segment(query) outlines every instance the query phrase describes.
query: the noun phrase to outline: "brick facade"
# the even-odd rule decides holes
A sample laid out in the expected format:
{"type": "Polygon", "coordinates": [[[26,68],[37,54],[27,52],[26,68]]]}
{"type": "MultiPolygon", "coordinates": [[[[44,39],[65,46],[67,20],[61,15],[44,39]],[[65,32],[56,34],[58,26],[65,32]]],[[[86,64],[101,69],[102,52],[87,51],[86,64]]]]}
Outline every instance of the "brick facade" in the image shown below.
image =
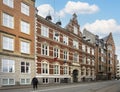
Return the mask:
{"type": "MultiPolygon", "coordinates": [[[[35,21],[34,23],[35,15],[35,7],[34,4],[36,3],[31,0],[13,0],[13,2],[11,1],[13,3],[13,7],[10,6],[3,2],[3,0],[0,3],[0,20],[1,18],[0,27],[0,67],[1,65],[0,72],[0,86],[5,85],[20,85],[25,84],[21,82],[24,81],[26,85],[27,84],[30,84],[31,78],[35,76],[34,65],[34,56],[35,52],[34,45],[34,32],[35,26],[34,28],[35,21]],[[13,40],[13,49],[12,51],[7,49],[3,47],[4,44],[8,44],[4,42],[3,42],[3,37],[12,38],[13,40]],[[30,43],[30,49],[29,54],[27,54],[21,53],[21,41],[26,41],[30,43]],[[13,28],[8,27],[2,23],[5,19],[4,20],[4,15],[2,14],[6,14],[6,16],[12,16],[13,18],[13,22],[12,20],[13,26],[13,28]],[[25,21],[25,22],[29,23],[30,27],[30,31],[29,34],[28,34],[21,32],[21,21],[25,21]],[[29,64],[29,73],[21,73],[21,62],[28,62],[29,64]],[[21,12],[21,3],[25,3],[24,4],[29,6],[29,16],[26,15],[21,12]],[[10,70],[6,72],[4,67],[5,67],[8,69],[10,69],[6,67],[10,67],[10,65],[6,66],[4,66],[4,63],[10,62],[11,59],[14,64],[13,63],[12,67],[13,70],[11,74],[10,70]],[[25,81],[29,80],[28,81],[28,82],[25,81]]],[[[10,21],[9,19],[8,21],[10,21]]]]}

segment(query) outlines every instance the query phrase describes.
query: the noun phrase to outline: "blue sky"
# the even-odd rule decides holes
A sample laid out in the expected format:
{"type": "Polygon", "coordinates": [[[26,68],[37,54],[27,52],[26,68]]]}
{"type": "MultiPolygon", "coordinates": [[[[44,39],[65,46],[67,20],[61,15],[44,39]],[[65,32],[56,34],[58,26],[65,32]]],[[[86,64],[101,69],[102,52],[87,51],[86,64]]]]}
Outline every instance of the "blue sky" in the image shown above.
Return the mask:
{"type": "Polygon", "coordinates": [[[120,0],[36,0],[35,6],[36,6],[39,11],[38,14],[42,16],[42,17],[46,17],[49,13],[51,14],[53,19],[52,21],[55,22],[60,19],[62,23],[62,27],[65,27],[68,23],[71,18],[72,18],[72,14],[75,13],[77,14],[78,18],[77,18],[81,28],[81,32],[82,31],[84,27],[85,28],[89,30],[91,32],[102,37],[109,35],[110,32],[112,32],[116,48],[116,53],[118,56],[118,60],[120,60],[120,11],[119,13],[120,5],[120,0]]]}

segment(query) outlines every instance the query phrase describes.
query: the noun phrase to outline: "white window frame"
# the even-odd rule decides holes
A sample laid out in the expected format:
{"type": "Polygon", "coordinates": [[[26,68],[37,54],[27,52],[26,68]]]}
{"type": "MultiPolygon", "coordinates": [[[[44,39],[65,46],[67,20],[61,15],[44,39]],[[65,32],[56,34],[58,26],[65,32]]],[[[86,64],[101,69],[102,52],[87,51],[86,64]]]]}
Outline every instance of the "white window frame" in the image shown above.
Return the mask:
{"type": "Polygon", "coordinates": [[[64,50],[63,53],[63,58],[64,60],[68,60],[69,53],[67,52],[69,51],[64,50]]]}
{"type": "Polygon", "coordinates": [[[21,22],[21,32],[28,34],[30,34],[30,24],[28,22],[22,21],[21,22]]]}
{"type": "Polygon", "coordinates": [[[9,85],[15,85],[15,79],[12,78],[4,78],[2,80],[2,85],[9,85]],[[4,82],[4,80],[5,80],[8,82],[4,84],[3,82],[4,82]],[[11,84],[10,81],[12,79],[13,81],[13,83],[11,84]]]}
{"type": "Polygon", "coordinates": [[[102,47],[101,49],[101,53],[103,54],[104,53],[104,49],[102,47]]]}
{"type": "Polygon", "coordinates": [[[83,60],[83,64],[86,64],[86,57],[84,55],[83,60]]]}
{"type": "Polygon", "coordinates": [[[25,41],[21,40],[21,50],[20,48],[21,53],[30,54],[30,42],[29,41],[25,41]]]}
{"type": "Polygon", "coordinates": [[[53,74],[55,75],[59,75],[60,73],[60,65],[58,64],[54,64],[53,67],[54,67],[53,70],[53,74]]]}
{"type": "Polygon", "coordinates": [[[3,0],[3,4],[4,4],[12,8],[14,8],[14,0],[3,0]]]}
{"type": "Polygon", "coordinates": [[[54,40],[59,42],[60,41],[60,37],[58,32],[54,31],[54,35],[53,38],[54,40]]]}
{"type": "Polygon", "coordinates": [[[49,78],[43,78],[42,80],[43,84],[48,84],[49,82],[49,78]]]}
{"type": "Polygon", "coordinates": [[[90,65],[91,63],[91,61],[89,57],[87,59],[87,64],[90,65]]]}
{"type": "Polygon", "coordinates": [[[85,52],[86,52],[86,47],[83,43],[82,45],[82,51],[85,52]]]}
{"type": "Polygon", "coordinates": [[[94,67],[95,63],[94,59],[92,59],[92,60],[92,64],[94,67]]]}
{"type": "Polygon", "coordinates": [[[54,82],[56,83],[60,83],[60,78],[54,78],[54,82]]]}
{"type": "Polygon", "coordinates": [[[41,73],[47,75],[45,74],[49,74],[49,63],[45,62],[42,62],[41,71],[41,73]]]}
{"type": "Polygon", "coordinates": [[[78,53],[74,53],[73,55],[73,59],[74,63],[78,63],[79,61],[79,54],[78,53]]]}
{"type": "Polygon", "coordinates": [[[79,45],[78,47],[78,41],[73,40],[73,47],[78,49],[79,45]]]}
{"type": "Polygon", "coordinates": [[[22,2],[21,5],[21,13],[22,13],[28,16],[30,15],[30,7],[26,4],[22,2]]]}
{"type": "Polygon", "coordinates": [[[92,55],[94,55],[94,49],[92,47],[92,55]]]}
{"type": "Polygon", "coordinates": [[[90,53],[90,48],[91,47],[87,46],[87,53],[91,54],[90,53]]]}
{"type": "Polygon", "coordinates": [[[112,61],[113,60],[110,60],[110,64],[113,64],[112,61]]]}
{"type": "Polygon", "coordinates": [[[55,57],[59,58],[60,56],[60,49],[56,47],[54,47],[54,57],[55,57]]]}
{"type": "Polygon", "coordinates": [[[105,57],[101,56],[101,61],[104,62],[104,58],[105,57]]]}
{"type": "Polygon", "coordinates": [[[112,59],[112,53],[111,51],[110,56],[112,59]]]}
{"type": "Polygon", "coordinates": [[[64,75],[68,75],[69,73],[69,69],[68,65],[64,65],[63,68],[63,73],[64,75]]]}
{"type": "Polygon", "coordinates": [[[48,37],[49,39],[49,28],[47,26],[43,25],[41,25],[41,35],[45,37],[48,37]]]}
{"type": "Polygon", "coordinates": [[[25,61],[21,61],[21,64],[20,63],[21,67],[21,73],[24,74],[30,74],[30,66],[31,66],[30,63],[30,62],[25,61]],[[22,72],[22,67],[24,67],[24,72],[22,72]],[[24,64],[23,66],[22,64],[23,62],[24,64]],[[28,63],[29,65],[27,65],[28,63]]]}
{"type": "Polygon", "coordinates": [[[24,85],[29,84],[31,84],[30,79],[31,78],[21,78],[20,80],[20,84],[24,85]],[[29,82],[26,81],[29,80],[29,82]],[[23,80],[24,82],[25,83],[22,82],[23,80]]]}
{"type": "Polygon", "coordinates": [[[14,60],[10,60],[10,59],[2,59],[2,71],[3,73],[15,73],[15,61],[14,60]],[[5,70],[7,68],[7,70],[5,70]],[[10,70],[12,68],[12,70],[10,70]],[[5,63],[5,66],[4,63],[5,63]],[[4,69],[4,68],[6,68],[4,69]],[[5,62],[6,62],[6,63],[5,62]],[[11,62],[12,62],[12,63],[11,62]]]}
{"type": "Polygon", "coordinates": [[[2,36],[3,40],[2,39],[3,47],[1,47],[5,50],[15,51],[14,50],[14,38],[12,37],[6,36],[2,36]]]}
{"type": "Polygon", "coordinates": [[[3,18],[2,25],[8,27],[8,28],[12,28],[13,30],[14,26],[14,17],[6,13],[3,13],[3,18]]]}
{"type": "Polygon", "coordinates": [[[48,56],[49,54],[49,46],[48,45],[43,43],[41,46],[41,54],[44,55],[48,56]]]}
{"type": "Polygon", "coordinates": [[[67,45],[68,45],[68,36],[64,35],[63,36],[63,43],[67,45]]]}

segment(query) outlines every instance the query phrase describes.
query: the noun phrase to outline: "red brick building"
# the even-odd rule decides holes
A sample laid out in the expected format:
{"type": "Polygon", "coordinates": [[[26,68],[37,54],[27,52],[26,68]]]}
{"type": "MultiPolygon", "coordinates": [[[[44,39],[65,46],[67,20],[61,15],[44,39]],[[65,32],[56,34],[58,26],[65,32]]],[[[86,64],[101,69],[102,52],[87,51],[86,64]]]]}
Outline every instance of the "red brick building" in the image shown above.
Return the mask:
{"type": "Polygon", "coordinates": [[[69,82],[73,81],[76,82],[81,80],[80,75],[81,77],[80,64],[82,60],[82,50],[81,52],[82,46],[82,41],[81,36],[80,27],[77,21],[77,17],[76,14],[73,14],[73,18],[70,21],[66,28],[62,28],[58,22],[56,24],[51,22],[51,20],[49,19],[47,19],[48,17],[47,15],[46,20],[38,15],[37,16],[37,30],[36,34],[37,36],[36,43],[37,41],[36,47],[37,45],[37,51],[36,55],[37,55],[36,63],[37,73],[36,75],[39,79],[41,83],[56,83],[65,82],[69,82]]]}
{"type": "Polygon", "coordinates": [[[117,56],[116,58],[115,50],[115,46],[112,34],[111,32],[109,35],[101,39],[97,39],[98,43],[96,47],[96,52],[97,50],[96,55],[96,57],[98,57],[96,60],[97,64],[96,65],[96,75],[97,79],[105,79],[103,80],[107,79],[111,79],[115,78],[116,74],[117,56]]]}

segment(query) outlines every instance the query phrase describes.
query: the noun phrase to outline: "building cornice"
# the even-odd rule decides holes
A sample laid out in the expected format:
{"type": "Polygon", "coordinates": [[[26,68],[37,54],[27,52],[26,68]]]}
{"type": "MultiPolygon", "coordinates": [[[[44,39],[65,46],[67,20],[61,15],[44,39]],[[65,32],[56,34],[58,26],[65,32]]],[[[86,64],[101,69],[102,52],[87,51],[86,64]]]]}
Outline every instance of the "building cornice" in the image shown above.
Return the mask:
{"type": "Polygon", "coordinates": [[[13,54],[5,52],[0,52],[0,55],[8,56],[13,57],[19,58],[17,57],[27,59],[33,59],[33,61],[35,57],[33,56],[29,56],[25,55],[27,56],[23,55],[13,54]]]}

